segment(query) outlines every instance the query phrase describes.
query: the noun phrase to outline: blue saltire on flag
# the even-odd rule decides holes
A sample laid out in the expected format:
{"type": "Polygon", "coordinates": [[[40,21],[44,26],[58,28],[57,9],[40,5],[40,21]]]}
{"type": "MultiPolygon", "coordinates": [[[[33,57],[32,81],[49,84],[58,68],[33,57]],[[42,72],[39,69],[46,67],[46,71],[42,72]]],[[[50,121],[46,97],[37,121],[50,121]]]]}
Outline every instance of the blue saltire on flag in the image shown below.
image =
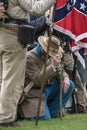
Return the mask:
{"type": "Polygon", "coordinates": [[[75,51],[76,50],[77,52],[77,48],[79,49],[83,48],[87,48],[87,0],[58,0],[56,4],[56,11],[55,18],[54,29],[55,29],[69,36],[74,40],[75,44],[74,49],[71,49],[75,51]]]}

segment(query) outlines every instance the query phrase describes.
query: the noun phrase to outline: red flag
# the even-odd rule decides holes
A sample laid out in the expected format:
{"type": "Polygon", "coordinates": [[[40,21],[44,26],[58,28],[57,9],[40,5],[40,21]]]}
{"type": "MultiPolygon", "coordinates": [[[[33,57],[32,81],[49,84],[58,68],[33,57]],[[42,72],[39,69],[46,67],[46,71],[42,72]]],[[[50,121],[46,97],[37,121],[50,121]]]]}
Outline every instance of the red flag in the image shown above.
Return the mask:
{"type": "Polygon", "coordinates": [[[62,0],[58,0],[56,4],[56,11],[55,18],[54,22],[55,20],[54,29],[55,29],[65,34],[70,35],[68,36],[74,37],[74,35],[72,36],[72,7],[73,3],[70,1],[64,0],[60,1],[62,0]],[[67,6],[70,4],[70,7],[67,6]]]}
{"type": "Polygon", "coordinates": [[[54,29],[55,29],[63,33],[68,35],[69,36],[73,39],[74,39],[77,44],[79,43],[80,46],[85,47],[87,48],[87,0],[61,0],[63,1],[59,0],[58,0],[56,4],[56,9],[55,20],[54,29]]]}
{"type": "Polygon", "coordinates": [[[87,48],[87,0],[57,0],[56,7],[55,21],[54,25],[54,29],[55,29],[71,37],[74,41],[74,43],[76,43],[73,47],[73,49],[71,50],[76,51],[84,47],[85,48],[87,48]]]}

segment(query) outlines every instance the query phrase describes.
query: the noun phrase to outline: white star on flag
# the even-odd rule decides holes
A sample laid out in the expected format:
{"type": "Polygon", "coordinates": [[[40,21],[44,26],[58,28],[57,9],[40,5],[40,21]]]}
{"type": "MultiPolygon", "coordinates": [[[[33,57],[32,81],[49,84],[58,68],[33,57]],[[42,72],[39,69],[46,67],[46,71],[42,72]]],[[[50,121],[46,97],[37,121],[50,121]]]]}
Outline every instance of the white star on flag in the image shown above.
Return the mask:
{"type": "Polygon", "coordinates": [[[71,6],[68,2],[67,9],[68,10],[70,10],[71,6]]]}
{"type": "Polygon", "coordinates": [[[84,4],[84,3],[79,4],[81,5],[80,9],[82,9],[84,11],[86,7],[84,4]]]}

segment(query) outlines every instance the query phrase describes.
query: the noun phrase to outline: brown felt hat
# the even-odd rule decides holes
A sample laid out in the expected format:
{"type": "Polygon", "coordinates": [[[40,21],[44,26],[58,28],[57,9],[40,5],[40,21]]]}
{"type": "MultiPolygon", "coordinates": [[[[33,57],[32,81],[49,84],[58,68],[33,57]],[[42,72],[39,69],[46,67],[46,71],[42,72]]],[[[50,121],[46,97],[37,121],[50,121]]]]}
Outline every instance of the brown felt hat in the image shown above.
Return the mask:
{"type": "MultiPolygon", "coordinates": [[[[52,57],[58,54],[58,55],[62,56],[62,55],[64,52],[61,46],[60,45],[60,41],[56,36],[52,35],[51,38],[50,47],[49,51],[49,55],[52,57]]],[[[49,37],[44,36],[40,36],[38,39],[39,43],[44,51],[47,52],[47,48],[49,39],[49,37]]]]}

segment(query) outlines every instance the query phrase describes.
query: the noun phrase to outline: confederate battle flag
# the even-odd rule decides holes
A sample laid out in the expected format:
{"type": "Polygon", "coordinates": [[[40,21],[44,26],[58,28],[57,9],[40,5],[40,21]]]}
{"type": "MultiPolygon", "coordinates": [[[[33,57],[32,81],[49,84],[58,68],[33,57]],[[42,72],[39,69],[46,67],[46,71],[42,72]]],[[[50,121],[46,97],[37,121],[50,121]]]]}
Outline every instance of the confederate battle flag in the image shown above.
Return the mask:
{"type": "Polygon", "coordinates": [[[74,40],[72,41],[76,43],[72,45],[72,51],[75,51],[82,48],[87,48],[87,0],[57,0],[56,6],[56,10],[54,24],[54,29],[55,29],[69,36],[74,40]]]}

